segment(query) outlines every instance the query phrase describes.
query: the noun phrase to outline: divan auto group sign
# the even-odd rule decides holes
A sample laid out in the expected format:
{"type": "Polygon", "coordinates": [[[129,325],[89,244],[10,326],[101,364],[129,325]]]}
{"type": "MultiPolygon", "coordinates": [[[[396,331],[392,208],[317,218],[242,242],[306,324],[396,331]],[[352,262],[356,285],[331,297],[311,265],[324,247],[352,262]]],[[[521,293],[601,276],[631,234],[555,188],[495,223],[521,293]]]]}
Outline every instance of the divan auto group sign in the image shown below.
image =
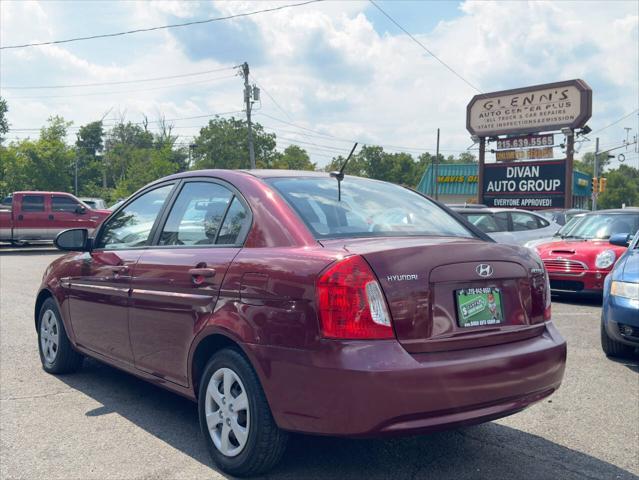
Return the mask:
{"type": "Polygon", "coordinates": [[[567,81],[477,95],[472,99],[467,108],[467,128],[470,133],[482,137],[488,137],[515,133],[520,134],[535,132],[558,130],[565,127],[575,128],[581,126],[591,117],[592,89],[582,80],[571,80],[567,81]]]}
{"type": "Polygon", "coordinates": [[[565,160],[555,161],[520,162],[508,166],[501,164],[486,164],[483,179],[483,203],[490,207],[497,207],[535,209],[560,208],[564,206],[565,196],[565,160]]]}

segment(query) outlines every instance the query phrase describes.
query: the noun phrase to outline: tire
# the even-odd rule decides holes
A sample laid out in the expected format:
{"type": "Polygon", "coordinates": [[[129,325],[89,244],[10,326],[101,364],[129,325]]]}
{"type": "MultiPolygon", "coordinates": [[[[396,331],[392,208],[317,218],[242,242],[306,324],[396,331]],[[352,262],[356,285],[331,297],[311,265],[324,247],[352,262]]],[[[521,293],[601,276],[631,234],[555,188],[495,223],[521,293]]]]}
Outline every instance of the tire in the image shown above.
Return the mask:
{"type": "Polygon", "coordinates": [[[43,304],[39,313],[37,329],[38,335],[38,344],[40,357],[43,369],[48,373],[55,374],[63,374],[75,372],[81,367],[83,359],[82,355],[74,350],[68,337],[59,311],[55,301],[49,297],[43,304]]]}
{"type": "Polygon", "coordinates": [[[285,451],[289,434],[277,428],[257,375],[244,355],[233,349],[223,349],[216,353],[209,361],[202,375],[199,388],[198,403],[200,426],[210,454],[215,464],[224,472],[239,477],[263,474],[273,468],[281,459],[285,451]],[[233,402],[229,401],[227,395],[232,398],[233,402]]]}
{"type": "Polygon", "coordinates": [[[634,348],[628,345],[619,342],[609,337],[607,333],[604,321],[602,318],[601,325],[601,345],[604,352],[607,356],[627,358],[627,357],[631,356],[634,351],[634,348]]]}

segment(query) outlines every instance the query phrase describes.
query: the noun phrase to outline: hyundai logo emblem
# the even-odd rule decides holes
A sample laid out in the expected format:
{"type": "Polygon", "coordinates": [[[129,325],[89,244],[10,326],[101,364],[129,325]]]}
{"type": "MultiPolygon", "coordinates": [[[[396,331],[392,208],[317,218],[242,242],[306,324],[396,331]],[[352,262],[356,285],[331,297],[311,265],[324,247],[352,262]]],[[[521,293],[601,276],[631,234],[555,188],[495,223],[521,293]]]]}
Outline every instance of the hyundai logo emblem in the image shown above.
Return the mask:
{"type": "Polygon", "coordinates": [[[489,277],[493,275],[493,269],[491,265],[487,264],[478,264],[475,270],[477,274],[482,277],[489,277]]]}

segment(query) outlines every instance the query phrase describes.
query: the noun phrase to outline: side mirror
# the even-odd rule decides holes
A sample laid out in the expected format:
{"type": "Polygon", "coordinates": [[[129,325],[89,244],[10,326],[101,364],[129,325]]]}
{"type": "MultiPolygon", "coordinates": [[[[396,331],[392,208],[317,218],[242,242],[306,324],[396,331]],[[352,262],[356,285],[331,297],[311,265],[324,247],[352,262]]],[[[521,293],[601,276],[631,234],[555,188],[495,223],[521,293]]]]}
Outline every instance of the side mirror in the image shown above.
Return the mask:
{"type": "Polygon", "coordinates": [[[83,214],[86,213],[86,207],[82,206],[83,205],[78,205],[75,210],[75,213],[79,214],[83,214]]]}
{"type": "Polygon", "coordinates": [[[632,239],[632,235],[627,233],[621,233],[617,234],[613,234],[609,239],[609,243],[615,245],[624,247],[628,247],[632,239]]]}
{"type": "Polygon", "coordinates": [[[59,249],[63,251],[78,251],[82,252],[86,251],[90,251],[90,243],[87,229],[70,229],[62,231],[58,234],[54,241],[54,245],[59,249]]]}

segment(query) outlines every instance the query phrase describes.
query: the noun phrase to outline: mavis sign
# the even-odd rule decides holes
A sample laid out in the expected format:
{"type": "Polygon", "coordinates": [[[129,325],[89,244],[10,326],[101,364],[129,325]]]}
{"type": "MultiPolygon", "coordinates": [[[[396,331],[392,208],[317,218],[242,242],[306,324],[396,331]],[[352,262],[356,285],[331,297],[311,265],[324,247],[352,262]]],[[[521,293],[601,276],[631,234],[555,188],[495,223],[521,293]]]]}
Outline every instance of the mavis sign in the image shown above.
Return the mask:
{"type": "Polygon", "coordinates": [[[509,165],[499,164],[486,164],[483,179],[483,203],[490,207],[499,207],[535,209],[560,208],[564,207],[565,193],[565,160],[559,161],[521,162],[509,165]]]}
{"type": "Polygon", "coordinates": [[[515,133],[519,134],[558,130],[565,127],[576,128],[582,127],[591,116],[592,102],[592,90],[582,79],[566,81],[477,95],[472,99],[467,108],[467,129],[473,136],[488,137],[515,133]]]}

